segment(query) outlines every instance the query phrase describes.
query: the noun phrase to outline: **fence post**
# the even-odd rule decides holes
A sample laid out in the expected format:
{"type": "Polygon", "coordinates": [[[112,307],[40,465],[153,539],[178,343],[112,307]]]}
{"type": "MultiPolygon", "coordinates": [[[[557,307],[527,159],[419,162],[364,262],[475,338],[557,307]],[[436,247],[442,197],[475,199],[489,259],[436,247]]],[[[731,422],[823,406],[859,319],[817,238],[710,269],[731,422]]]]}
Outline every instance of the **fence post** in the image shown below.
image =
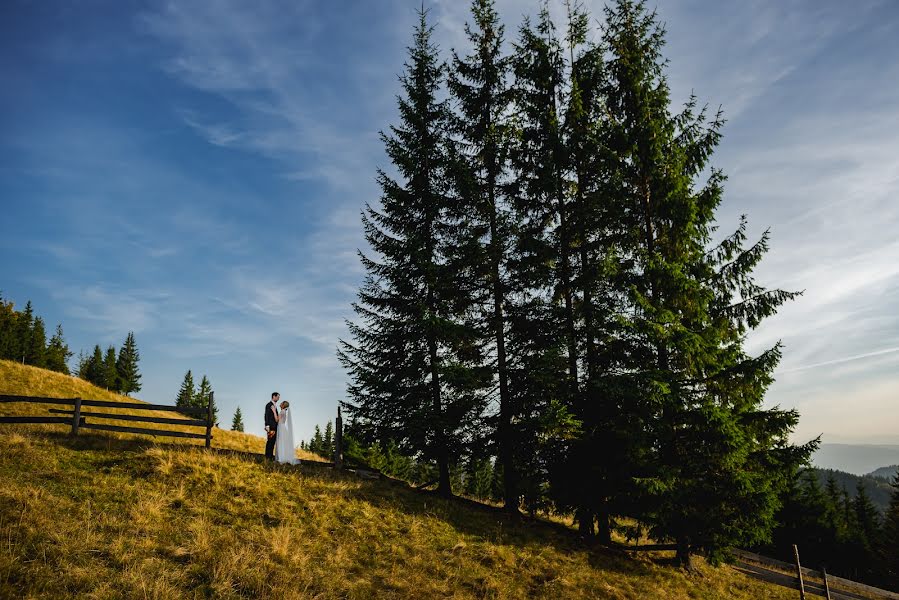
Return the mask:
{"type": "Polygon", "coordinates": [[[826,568],[822,565],[821,569],[824,585],[827,600],[831,600],[831,596],[827,576],[826,568]]]}
{"type": "Polygon", "coordinates": [[[799,585],[800,597],[801,600],[805,600],[805,595],[804,584],[801,567],[797,545],[793,544],[793,547],[799,585]]]}
{"type": "Polygon", "coordinates": [[[342,446],[342,419],[340,406],[338,406],[338,413],[336,418],[335,437],[335,444],[333,461],[335,468],[339,469],[342,468],[343,451],[342,446]]]}
{"type": "Polygon", "coordinates": [[[213,424],[213,412],[214,392],[210,392],[207,408],[207,421],[206,434],[205,447],[210,449],[211,445],[211,435],[213,424]]]}
{"type": "Polygon", "coordinates": [[[74,412],[73,417],[71,435],[73,436],[77,436],[79,431],[81,415],[81,404],[82,400],[80,397],[75,399],[74,412]]]}

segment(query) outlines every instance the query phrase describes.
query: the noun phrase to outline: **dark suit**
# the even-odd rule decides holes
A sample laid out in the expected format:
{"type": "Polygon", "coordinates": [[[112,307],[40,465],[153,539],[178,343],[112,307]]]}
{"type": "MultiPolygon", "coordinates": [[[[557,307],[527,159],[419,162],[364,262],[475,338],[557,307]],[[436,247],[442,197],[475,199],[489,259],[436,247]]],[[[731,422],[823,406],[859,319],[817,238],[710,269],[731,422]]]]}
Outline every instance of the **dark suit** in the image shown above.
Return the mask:
{"type": "Polygon", "coordinates": [[[275,432],[275,434],[267,438],[265,453],[266,458],[274,460],[274,453],[276,442],[276,437],[278,424],[277,417],[275,413],[276,409],[276,405],[274,401],[270,401],[265,408],[265,424],[269,431],[275,432]]]}

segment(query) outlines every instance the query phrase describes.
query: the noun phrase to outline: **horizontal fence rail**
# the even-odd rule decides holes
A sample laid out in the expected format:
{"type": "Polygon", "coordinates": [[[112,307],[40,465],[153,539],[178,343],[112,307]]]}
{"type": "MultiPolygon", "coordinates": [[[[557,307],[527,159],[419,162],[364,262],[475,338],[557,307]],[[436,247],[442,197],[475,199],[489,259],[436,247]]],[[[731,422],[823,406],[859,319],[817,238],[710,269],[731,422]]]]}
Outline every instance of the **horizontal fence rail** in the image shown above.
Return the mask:
{"type": "Polygon", "coordinates": [[[80,429],[87,429],[158,436],[199,439],[205,439],[207,448],[211,447],[214,397],[211,393],[207,407],[181,407],[169,405],[129,402],[120,402],[75,398],[36,397],[19,395],[0,395],[0,403],[25,403],[73,406],[73,410],[65,410],[50,408],[48,412],[68,416],[0,416],[0,423],[69,424],[72,428],[72,435],[77,436],[80,429]],[[86,421],[88,417],[92,419],[107,419],[205,428],[205,433],[198,433],[96,423],[86,421]],[[206,419],[180,419],[145,415],[121,414],[102,412],[83,412],[81,407],[111,408],[144,411],[166,411],[204,417],[206,419]]]}
{"type": "MultiPolygon", "coordinates": [[[[178,407],[170,405],[166,405],[143,403],[133,403],[85,399],[81,399],[81,406],[129,409],[134,410],[152,410],[176,412],[201,416],[206,416],[208,411],[207,407],[178,407]]],[[[0,403],[16,402],[50,404],[65,405],[74,405],[77,398],[63,398],[35,397],[15,395],[0,395],[0,403]]]]}
{"type": "MultiPolygon", "coordinates": [[[[69,417],[26,416],[2,416],[0,419],[0,423],[8,423],[31,424],[35,423],[44,424],[64,424],[71,425],[73,419],[69,417]]],[[[81,420],[81,424],[83,427],[84,419],[82,416],[81,420]]]]}
{"type": "Polygon", "coordinates": [[[172,437],[204,439],[207,438],[205,434],[187,432],[173,431],[167,431],[152,429],[100,424],[83,424],[81,428],[117,432],[153,435],[162,435],[172,437]]]}
{"type": "MultiPolygon", "coordinates": [[[[80,413],[82,417],[92,417],[121,420],[126,421],[137,421],[153,423],[194,426],[206,427],[206,421],[197,419],[183,419],[134,415],[93,412],[82,412],[80,413]]],[[[70,410],[52,409],[51,407],[50,413],[74,415],[74,411],[70,410]]],[[[67,418],[65,422],[71,422],[71,418],[67,418]]]]}

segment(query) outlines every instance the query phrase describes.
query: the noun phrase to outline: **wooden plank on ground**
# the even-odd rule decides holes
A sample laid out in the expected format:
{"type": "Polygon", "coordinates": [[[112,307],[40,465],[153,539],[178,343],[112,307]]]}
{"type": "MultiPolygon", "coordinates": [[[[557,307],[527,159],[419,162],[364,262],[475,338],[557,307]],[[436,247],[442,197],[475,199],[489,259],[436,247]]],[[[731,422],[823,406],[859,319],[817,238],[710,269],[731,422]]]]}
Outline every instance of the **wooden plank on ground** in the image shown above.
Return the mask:
{"type": "MultiPolygon", "coordinates": [[[[123,414],[92,412],[83,412],[82,410],[81,415],[102,418],[144,422],[163,424],[168,424],[192,426],[206,426],[206,420],[196,420],[146,416],[123,414]]],[[[53,409],[49,409],[49,412],[59,414],[74,414],[73,410],[53,409]]]]}
{"type": "Polygon", "coordinates": [[[203,434],[143,428],[96,424],[90,423],[85,423],[81,428],[116,432],[131,433],[158,436],[179,437],[183,438],[206,439],[206,435],[203,434]]]}

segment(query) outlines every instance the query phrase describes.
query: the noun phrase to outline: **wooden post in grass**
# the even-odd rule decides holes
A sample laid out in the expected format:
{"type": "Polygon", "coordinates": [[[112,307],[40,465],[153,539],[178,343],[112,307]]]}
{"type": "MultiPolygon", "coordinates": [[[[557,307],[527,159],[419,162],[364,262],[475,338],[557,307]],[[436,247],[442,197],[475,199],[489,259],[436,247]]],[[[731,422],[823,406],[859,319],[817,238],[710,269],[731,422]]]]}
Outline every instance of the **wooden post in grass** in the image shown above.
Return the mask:
{"type": "Polygon", "coordinates": [[[821,570],[824,584],[825,592],[827,600],[831,600],[831,595],[828,582],[826,568],[822,565],[821,570]]]}
{"type": "Polygon", "coordinates": [[[335,437],[334,441],[335,443],[333,460],[335,468],[339,469],[342,468],[342,454],[343,450],[342,446],[343,442],[341,409],[338,405],[338,412],[335,423],[336,423],[335,430],[335,437]]]}
{"type": "Polygon", "coordinates": [[[214,392],[210,392],[209,400],[207,407],[207,419],[206,432],[205,447],[210,449],[212,435],[211,435],[213,424],[213,412],[214,392]]]}
{"type": "Polygon", "coordinates": [[[73,436],[77,436],[79,431],[81,416],[81,404],[82,400],[80,397],[74,399],[75,403],[74,406],[71,435],[73,436]]]}
{"type": "Polygon", "coordinates": [[[805,600],[805,595],[804,584],[801,567],[797,545],[793,544],[793,547],[799,585],[800,596],[800,600],[805,600]]]}

